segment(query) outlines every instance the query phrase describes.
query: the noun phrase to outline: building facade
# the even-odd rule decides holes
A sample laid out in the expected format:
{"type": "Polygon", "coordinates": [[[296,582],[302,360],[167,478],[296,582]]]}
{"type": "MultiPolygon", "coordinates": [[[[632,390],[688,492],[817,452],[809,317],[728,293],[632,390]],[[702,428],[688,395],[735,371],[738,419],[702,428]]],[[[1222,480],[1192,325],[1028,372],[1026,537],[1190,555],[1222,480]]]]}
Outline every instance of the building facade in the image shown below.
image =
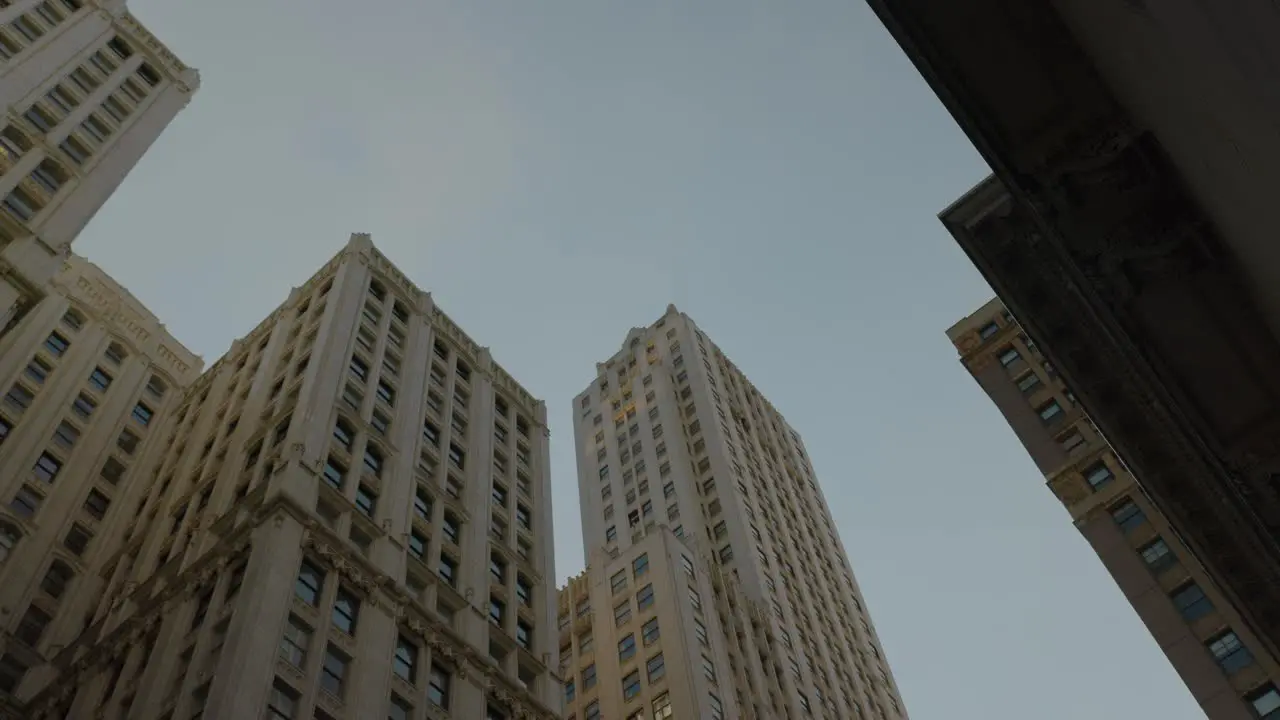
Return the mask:
{"type": "Polygon", "coordinates": [[[1248,720],[1280,711],[1280,664],[1244,621],[1237,609],[1192,553],[1168,518],[1153,504],[1087,416],[1059,374],[999,301],[994,299],[947,331],[964,365],[1002,413],[1069,514],[1210,720],[1248,720]]]}
{"type": "Polygon", "coordinates": [[[1191,0],[1020,0],[867,0],[996,174],[942,214],[944,224],[1000,297],[1067,380],[1107,439],[1272,653],[1280,653],[1280,448],[1280,377],[1270,370],[1280,364],[1280,268],[1271,189],[1280,186],[1280,105],[1275,68],[1280,67],[1280,14],[1269,0],[1208,3],[1191,0]]]}
{"type": "Polygon", "coordinates": [[[664,522],[616,556],[597,548],[587,569],[561,589],[559,611],[561,677],[565,677],[565,720],[702,718],[716,720],[741,717],[734,694],[721,689],[729,679],[719,676],[731,666],[715,603],[712,577],[686,539],[677,538],[664,522]]]}
{"type": "Polygon", "coordinates": [[[5,114],[0,132],[0,295],[0,329],[14,325],[44,294],[47,282],[58,272],[74,240],[200,86],[198,72],[184,65],[127,10],[123,0],[14,0],[0,4],[0,106],[5,114]]]}
{"type": "MultiPolygon", "coordinates": [[[[649,619],[686,625],[702,611],[709,632],[719,625],[720,637],[694,667],[696,697],[674,710],[678,717],[716,717],[749,718],[904,718],[908,717],[799,435],[689,318],[669,306],[662,318],[648,327],[631,329],[619,353],[597,366],[597,379],[574,400],[574,421],[584,542],[593,570],[566,591],[575,604],[584,584],[600,622],[609,623],[607,608],[631,607],[631,619],[607,632],[608,637],[642,634],[649,619]],[[636,585],[634,562],[646,553],[651,564],[661,560],[664,570],[653,580],[654,609],[635,614],[640,600],[611,594],[615,581],[636,585]],[[694,563],[693,585],[672,559],[677,551],[694,563]],[[609,590],[596,589],[606,575],[611,579],[609,590]]],[[[640,652],[619,666],[612,655],[596,662],[620,675],[585,692],[581,666],[572,681],[583,715],[595,699],[627,718],[663,697],[683,699],[686,693],[646,681],[648,657],[640,652]],[[639,686],[627,684],[639,672],[639,686]]],[[[597,658],[615,651],[602,645],[597,658]]]]}
{"type": "Polygon", "coordinates": [[[150,312],[94,265],[73,254],[19,329],[0,339],[0,377],[5,393],[0,403],[0,601],[0,626],[4,631],[0,662],[0,695],[15,713],[14,694],[48,681],[48,662],[92,621],[104,583],[97,572],[103,559],[116,552],[133,519],[145,470],[145,458],[163,445],[166,425],[184,392],[198,377],[202,362],[172,338],[150,312]]]}
{"type": "Polygon", "coordinates": [[[545,410],[434,304],[375,249],[367,235],[355,235],[347,247],[175,398],[162,443],[142,448],[143,464],[120,485],[136,502],[121,510],[127,519],[97,559],[98,592],[84,596],[85,631],[57,639],[46,675],[18,683],[28,718],[162,719],[171,717],[364,719],[558,718],[563,688],[556,674],[555,591],[545,410]]]}

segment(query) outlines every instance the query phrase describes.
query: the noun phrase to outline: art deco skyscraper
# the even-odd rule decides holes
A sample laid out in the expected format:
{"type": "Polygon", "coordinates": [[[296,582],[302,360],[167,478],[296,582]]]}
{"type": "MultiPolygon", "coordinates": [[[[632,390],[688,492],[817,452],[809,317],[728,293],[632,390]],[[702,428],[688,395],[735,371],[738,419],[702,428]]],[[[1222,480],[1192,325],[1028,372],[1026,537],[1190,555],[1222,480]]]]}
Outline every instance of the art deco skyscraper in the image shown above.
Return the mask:
{"type": "MultiPolygon", "coordinates": [[[[85,614],[85,632],[56,635],[21,623],[17,633],[53,661],[20,683],[27,718],[153,719],[175,717],[306,719],[556,718],[562,691],[555,669],[553,556],[545,405],[530,395],[360,234],[347,247],[180,394],[161,441],[139,447],[140,465],[119,481],[119,498],[103,506],[105,541],[81,577],[61,579],[52,597],[76,598],[76,617],[85,614]]],[[[48,587],[26,584],[23,595],[44,607],[48,587]]],[[[140,420],[136,412],[123,421],[130,432],[140,420]]]]}
{"type": "Polygon", "coordinates": [[[0,104],[5,114],[0,126],[0,282],[0,335],[45,293],[44,286],[60,268],[73,241],[199,87],[199,73],[185,66],[127,11],[123,0],[10,0],[0,4],[0,104]]]}
{"type": "Polygon", "coordinates": [[[172,338],[153,315],[97,267],[73,255],[21,328],[0,339],[0,493],[0,640],[0,718],[7,705],[14,718],[22,717],[12,698],[21,683],[28,689],[49,681],[48,663],[61,648],[74,641],[94,616],[104,583],[97,571],[121,546],[143,487],[144,458],[164,447],[167,421],[181,401],[183,390],[198,378],[201,362],[172,338]]]}
{"type": "Polygon", "coordinates": [[[597,379],[573,401],[583,533],[590,567],[560,594],[562,652],[571,651],[564,670],[570,715],[577,719],[645,717],[750,718],[907,718],[906,712],[800,437],[749,381],[688,317],[669,306],[665,315],[650,327],[632,329],[617,354],[597,367],[597,379]]]}
{"type": "Polygon", "coordinates": [[[1198,560],[1175,524],[1154,504],[1091,421],[1055,369],[997,298],[955,324],[947,333],[958,350],[962,363],[999,409],[1064,507],[1210,720],[1238,720],[1280,717],[1280,664],[1248,624],[1231,597],[1198,560]]]}

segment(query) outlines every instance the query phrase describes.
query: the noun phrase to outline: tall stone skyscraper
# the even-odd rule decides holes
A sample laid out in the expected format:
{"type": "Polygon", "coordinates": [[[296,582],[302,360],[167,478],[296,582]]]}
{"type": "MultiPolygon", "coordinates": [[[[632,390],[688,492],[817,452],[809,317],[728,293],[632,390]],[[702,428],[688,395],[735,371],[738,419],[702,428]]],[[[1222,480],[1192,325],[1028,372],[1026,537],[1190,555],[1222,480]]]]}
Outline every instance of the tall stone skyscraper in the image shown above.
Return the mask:
{"type": "MultiPolygon", "coordinates": [[[[129,395],[111,406],[110,430],[83,431],[81,454],[128,465],[104,480],[53,476],[38,447],[58,453],[57,422],[16,418],[2,451],[21,436],[23,453],[0,465],[8,527],[18,530],[0,574],[14,632],[6,638],[4,678],[25,705],[22,718],[322,718],[327,719],[556,718],[563,692],[555,671],[553,546],[545,406],[528,393],[361,235],[354,235],[349,245],[202,375],[167,373],[162,402],[156,400],[141,357],[127,372],[116,369],[104,333],[76,356],[78,337],[56,327],[62,304],[39,313],[77,363],[59,406],[74,420],[79,390],[104,384],[129,395]],[[65,492],[68,506],[86,505],[55,528],[22,493],[27,486],[53,498],[65,492]],[[97,534],[76,566],[76,524],[97,534]]],[[[25,356],[45,359],[50,383],[64,370],[44,353],[50,340],[23,329],[25,356]]],[[[109,339],[122,342],[132,326],[124,320],[109,339]]],[[[89,301],[71,298],[71,310],[85,312],[89,301]]],[[[143,328],[152,342],[164,345],[158,330],[143,328]]]]}
{"type": "Polygon", "coordinates": [[[0,3],[0,106],[6,111],[0,132],[0,287],[0,335],[15,324],[46,293],[46,284],[59,270],[72,242],[199,88],[199,73],[183,64],[126,9],[124,0],[10,0],[0,3]]]}
{"type": "Polygon", "coordinates": [[[1068,511],[1076,527],[1097,554],[1209,720],[1242,720],[1280,717],[1280,664],[1244,617],[1232,598],[1196,556],[1176,524],[1153,502],[1095,426],[1055,368],[998,299],[993,299],[946,331],[963,364],[1000,411],[1033,460],[1050,489],[1068,511]]]}
{"type": "Polygon", "coordinates": [[[589,568],[561,592],[561,652],[570,716],[577,719],[667,717],[774,719],[779,718],[907,718],[906,713],[800,437],[758,391],[690,319],[671,306],[653,326],[631,329],[619,352],[597,367],[597,378],[573,402],[583,532],[589,568]]]}

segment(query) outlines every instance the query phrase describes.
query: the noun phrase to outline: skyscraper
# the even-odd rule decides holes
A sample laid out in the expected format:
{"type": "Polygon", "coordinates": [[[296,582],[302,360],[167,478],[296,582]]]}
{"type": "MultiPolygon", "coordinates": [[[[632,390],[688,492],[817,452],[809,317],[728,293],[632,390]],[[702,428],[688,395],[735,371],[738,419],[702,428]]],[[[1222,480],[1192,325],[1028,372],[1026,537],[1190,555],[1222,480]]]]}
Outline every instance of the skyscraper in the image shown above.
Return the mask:
{"type": "MultiPolygon", "coordinates": [[[[54,532],[40,507],[7,515],[20,531],[0,581],[9,593],[9,573],[25,581],[13,590],[13,616],[24,619],[32,606],[54,619],[18,620],[14,637],[52,662],[42,667],[5,666],[26,705],[24,718],[103,717],[340,718],[557,718],[562,690],[555,672],[553,553],[545,409],[375,248],[367,235],[353,235],[350,244],[198,378],[172,378],[163,407],[150,400],[142,364],[107,385],[127,392],[124,430],[139,436],[136,461],[108,483],[90,481],[103,498],[86,508],[99,534],[83,566],[36,583],[50,556],[68,554],[42,541],[31,558],[21,555],[29,537],[54,532]],[[45,609],[60,598],[69,608],[45,609]]],[[[42,464],[27,465],[52,420],[28,432],[23,417],[12,428],[31,437],[21,463],[0,467],[0,477],[15,477],[5,507],[24,508],[23,486],[49,487],[42,464]]],[[[113,372],[106,336],[78,357],[71,393],[103,384],[89,366],[113,372]]],[[[126,460],[110,445],[85,443],[80,452],[126,460]]],[[[40,311],[44,321],[56,323],[61,305],[40,311]]],[[[48,340],[26,330],[29,352],[48,340]]]]}
{"type": "Polygon", "coordinates": [[[164,446],[167,425],[185,390],[198,376],[202,362],[172,338],[150,312],[93,264],[73,255],[19,329],[0,339],[0,375],[4,394],[0,402],[0,599],[3,646],[0,650],[0,709],[26,679],[26,689],[48,681],[47,665],[60,648],[74,642],[95,614],[104,583],[98,573],[104,559],[116,552],[133,519],[127,508],[136,504],[143,489],[144,459],[164,446]]]}
{"type": "Polygon", "coordinates": [[[1002,413],[1069,514],[1210,720],[1243,720],[1254,717],[1271,717],[1280,710],[1280,664],[1254,633],[1232,601],[1199,562],[1176,527],[1149,498],[1098,431],[1057,372],[998,300],[993,300],[946,331],[964,365],[1002,413]]]}
{"type": "Polygon", "coordinates": [[[0,298],[0,333],[14,325],[44,294],[46,283],[57,273],[74,240],[199,87],[199,73],[183,64],[126,9],[124,0],[16,0],[0,3],[0,106],[6,111],[0,132],[0,298]]]}
{"type": "Polygon", "coordinates": [[[666,712],[664,700],[687,703],[672,710],[677,717],[783,718],[903,718],[907,715],[799,435],[688,317],[671,307],[654,325],[630,330],[619,353],[597,366],[597,378],[573,402],[583,534],[590,568],[561,594],[561,640],[571,636],[565,680],[586,720],[595,702],[611,711],[602,717],[629,717],[645,708],[666,712]],[[655,682],[649,665],[658,646],[663,650],[666,673],[655,682]],[[656,617],[661,635],[651,646],[644,639],[656,617]],[[584,663],[596,662],[594,687],[588,687],[584,663]],[[582,648],[582,631],[591,628],[592,647],[582,648]],[[619,646],[596,644],[597,631],[619,646]],[[646,649],[628,656],[631,641],[646,649]],[[700,624],[712,637],[702,646],[700,624]],[[578,616],[584,596],[590,609],[578,616]]]}

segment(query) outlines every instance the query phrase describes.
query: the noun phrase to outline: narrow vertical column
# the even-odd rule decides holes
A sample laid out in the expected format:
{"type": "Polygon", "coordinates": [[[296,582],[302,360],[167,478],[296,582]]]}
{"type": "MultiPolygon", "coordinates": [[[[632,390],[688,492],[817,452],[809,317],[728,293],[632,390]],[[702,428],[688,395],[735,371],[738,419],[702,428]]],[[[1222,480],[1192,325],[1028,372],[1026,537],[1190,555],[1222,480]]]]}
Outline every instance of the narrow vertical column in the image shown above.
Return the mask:
{"type": "Polygon", "coordinates": [[[279,638],[289,611],[293,587],[302,558],[303,526],[287,514],[278,514],[252,532],[253,549],[246,571],[241,592],[208,700],[207,716],[214,718],[255,718],[262,715],[274,677],[279,638]]]}
{"type": "Polygon", "coordinates": [[[362,610],[356,644],[358,661],[354,662],[347,692],[346,708],[347,716],[354,718],[378,718],[386,716],[391,670],[391,658],[395,648],[398,631],[393,602],[380,590],[375,590],[362,610]]]}

